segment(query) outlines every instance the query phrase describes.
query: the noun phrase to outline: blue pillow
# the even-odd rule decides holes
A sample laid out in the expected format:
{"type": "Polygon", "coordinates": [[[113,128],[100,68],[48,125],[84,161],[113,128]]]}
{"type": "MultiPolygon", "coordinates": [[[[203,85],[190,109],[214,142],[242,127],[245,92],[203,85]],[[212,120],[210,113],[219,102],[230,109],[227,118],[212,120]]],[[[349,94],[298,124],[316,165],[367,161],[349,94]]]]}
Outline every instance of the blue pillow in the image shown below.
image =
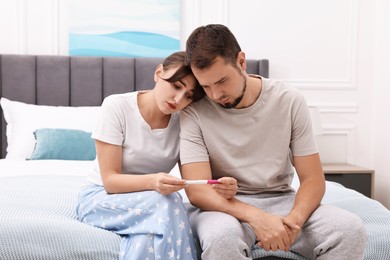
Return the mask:
{"type": "Polygon", "coordinates": [[[42,128],[34,131],[36,142],[34,150],[31,156],[31,160],[57,159],[58,160],[94,160],[96,156],[95,142],[91,137],[91,133],[80,130],[50,128],[49,128],[42,128]]]}

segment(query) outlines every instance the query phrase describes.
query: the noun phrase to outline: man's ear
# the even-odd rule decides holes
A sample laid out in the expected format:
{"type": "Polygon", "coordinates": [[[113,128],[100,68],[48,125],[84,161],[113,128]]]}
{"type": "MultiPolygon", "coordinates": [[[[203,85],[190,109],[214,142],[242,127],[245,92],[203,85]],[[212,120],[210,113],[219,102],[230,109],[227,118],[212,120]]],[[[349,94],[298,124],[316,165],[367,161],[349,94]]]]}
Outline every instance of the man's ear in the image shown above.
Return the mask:
{"type": "Polygon", "coordinates": [[[163,69],[163,65],[161,64],[159,64],[156,68],[154,75],[154,81],[157,82],[157,81],[160,77],[159,75],[162,73],[163,69]]]}
{"type": "Polygon", "coordinates": [[[241,51],[240,51],[237,56],[237,60],[241,69],[244,70],[246,70],[246,62],[245,53],[241,51]]]}

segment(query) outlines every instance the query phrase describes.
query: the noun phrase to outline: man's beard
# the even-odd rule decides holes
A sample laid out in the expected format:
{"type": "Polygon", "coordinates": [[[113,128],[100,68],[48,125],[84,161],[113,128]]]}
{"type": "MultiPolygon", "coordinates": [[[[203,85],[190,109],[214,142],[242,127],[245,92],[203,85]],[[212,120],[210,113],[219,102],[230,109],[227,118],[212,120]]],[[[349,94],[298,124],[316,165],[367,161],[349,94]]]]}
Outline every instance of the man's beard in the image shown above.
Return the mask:
{"type": "Polygon", "coordinates": [[[244,85],[241,95],[237,98],[235,99],[233,103],[232,103],[218,104],[222,107],[228,109],[235,108],[242,100],[244,96],[246,89],[247,85],[247,81],[245,76],[243,76],[244,81],[244,85]]]}

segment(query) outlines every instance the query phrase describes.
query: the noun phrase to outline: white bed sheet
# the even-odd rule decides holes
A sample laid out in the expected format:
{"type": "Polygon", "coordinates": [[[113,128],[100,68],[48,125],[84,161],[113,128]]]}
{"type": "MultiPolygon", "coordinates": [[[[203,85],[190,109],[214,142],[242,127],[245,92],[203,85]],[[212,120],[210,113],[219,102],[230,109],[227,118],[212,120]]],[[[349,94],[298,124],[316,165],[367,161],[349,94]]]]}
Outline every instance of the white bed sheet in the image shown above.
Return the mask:
{"type": "Polygon", "coordinates": [[[23,176],[46,175],[55,175],[78,176],[88,176],[88,172],[92,171],[92,161],[49,160],[39,160],[5,159],[0,159],[0,177],[16,177],[23,176]]]}

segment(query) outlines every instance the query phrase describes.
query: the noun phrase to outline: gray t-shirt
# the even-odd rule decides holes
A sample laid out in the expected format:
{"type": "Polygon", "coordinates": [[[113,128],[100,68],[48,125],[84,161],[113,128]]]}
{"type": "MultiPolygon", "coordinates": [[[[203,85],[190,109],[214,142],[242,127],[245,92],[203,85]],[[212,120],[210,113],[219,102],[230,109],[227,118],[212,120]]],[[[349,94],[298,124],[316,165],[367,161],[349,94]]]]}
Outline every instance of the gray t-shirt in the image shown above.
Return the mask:
{"type": "MultiPolygon", "coordinates": [[[[116,145],[121,145],[123,150],[122,161],[122,173],[141,174],[164,172],[169,173],[178,161],[179,157],[179,135],[180,129],[178,113],[172,114],[167,128],[161,129],[151,129],[140,113],[138,106],[137,96],[141,93],[137,92],[111,95],[103,101],[96,125],[92,134],[92,138],[108,143],[116,145]]],[[[102,185],[101,177],[97,160],[94,161],[94,170],[89,177],[89,181],[98,185],[102,185]]]]}
{"type": "Polygon", "coordinates": [[[249,107],[241,109],[225,109],[206,97],[197,102],[193,103],[180,113],[181,131],[180,158],[182,164],[210,161],[213,179],[228,176],[236,178],[238,182],[238,194],[255,194],[269,192],[292,191],[291,184],[294,173],[291,156],[303,156],[318,153],[318,148],[312,130],[310,114],[304,98],[297,90],[278,81],[262,78],[262,92],[254,104],[249,107]]]}

